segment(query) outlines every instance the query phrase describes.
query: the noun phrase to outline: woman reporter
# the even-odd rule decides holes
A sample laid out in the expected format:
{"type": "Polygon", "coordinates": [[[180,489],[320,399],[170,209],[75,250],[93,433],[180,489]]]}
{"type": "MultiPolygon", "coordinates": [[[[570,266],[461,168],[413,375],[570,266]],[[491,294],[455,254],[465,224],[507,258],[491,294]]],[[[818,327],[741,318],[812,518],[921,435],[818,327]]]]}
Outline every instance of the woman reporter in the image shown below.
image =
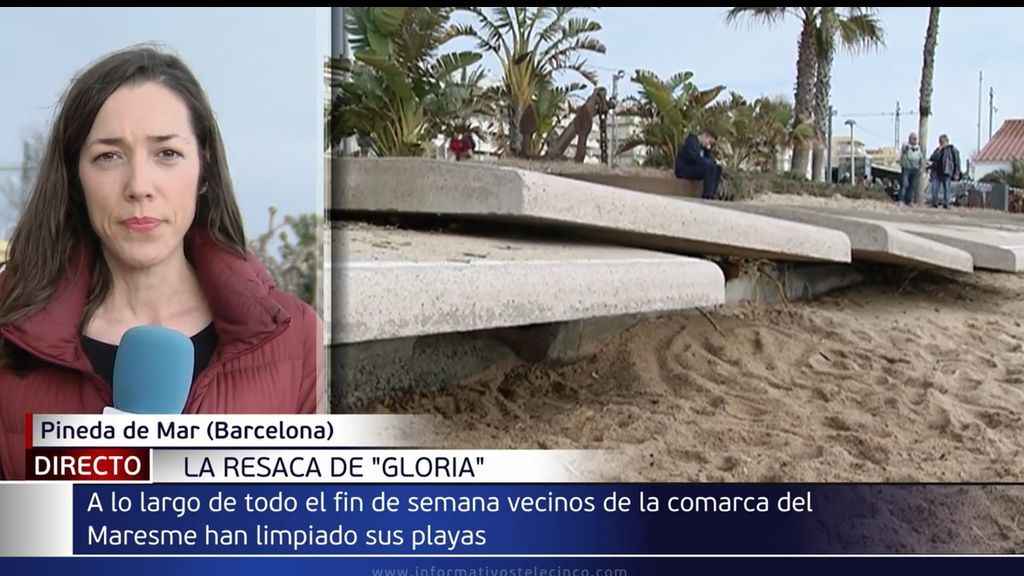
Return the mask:
{"type": "Polygon", "coordinates": [[[248,251],[219,129],[206,95],[188,67],[176,56],[148,47],[132,47],[101,59],[72,80],[56,115],[32,194],[10,241],[7,266],[0,275],[0,465],[6,479],[24,478],[25,413],[99,413],[112,403],[111,377],[118,343],[127,330],[139,325],[160,325],[191,337],[196,352],[193,380],[184,411],[188,413],[313,413],[323,411],[322,324],[314,309],[296,297],[276,289],[266,268],[248,251]]]}

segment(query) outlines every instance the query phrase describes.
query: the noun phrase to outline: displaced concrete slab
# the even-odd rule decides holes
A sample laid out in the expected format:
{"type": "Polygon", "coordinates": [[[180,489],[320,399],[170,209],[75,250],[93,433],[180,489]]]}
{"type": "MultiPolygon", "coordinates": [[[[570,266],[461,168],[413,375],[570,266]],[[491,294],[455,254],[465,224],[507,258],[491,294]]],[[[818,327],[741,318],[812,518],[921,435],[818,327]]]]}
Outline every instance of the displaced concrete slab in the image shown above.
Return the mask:
{"type": "Polygon", "coordinates": [[[850,242],[846,235],[836,231],[729,210],[724,203],[665,197],[511,168],[423,159],[387,158],[341,158],[335,172],[341,176],[332,193],[333,208],[346,212],[396,213],[458,217],[519,224],[532,224],[617,244],[695,255],[722,255],[800,261],[850,262],[850,242]]]}
{"type": "Polygon", "coordinates": [[[891,264],[940,268],[966,272],[973,272],[973,258],[968,252],[903,231],[894,223],[870,219],[835,215],[823,209],[750,203],[734,203],[734,209],[828,228],[845,233],[850,239],[854,259],[891,264]]]}
{"type": "MultiPolygon", "coordinates": [[[[569,362],[598,353],[622,333],[649,319],[662,317],[663,313],[653,312],[468,332],[440,334],[345,344],[332,347],[330,368],[339,380],[332,389],[332,407],[335,412],[357,412],[361,406],[390,396],[445,388],[487,372],[491,375],[504,373],[521,364],[546,361],[569,362]]],[[[726,305],[748,302],[761,303],[804,300],[857,284],[864,279],[853,266],[830,264],[782,264],[766,263],[763,269],[728,280],[725,285],[726,305]]],[[[676,317],[692,315],[703,323],[704,319],[691,309],[672,314],[676,317]]]]}
{"type": "Polygon", "coordinates": [[[903,210],[889,214],[883,213],[877,214],[847,210],[830,212],[847,216],[870,219],[890,223],[899,229],[967,252],[973,257],[976,268],[1018,273],[1024,271],[1024,216],[992,211],[955,209],[951,210],[903,210]]]}
{"type": "Polygon", "coordinates": [[[900,229],[936,242],[942,243],[967,252],[973,257],[976,268],[1018,273],[1024,271],[1024,233],[1006,231],[975,226],[958,226],[907,224],[896,224],[900,229]]]}
{"type": "Polygon", "coordinates": [[[333,296],[334,312],[332,343],[346,343],[566,321],[617,315],[679,310],[721,304],[725,302],[724,275],[715,263],[688,257],[628,248],[462,236],[349,224],[334,228],[333,296]]]}
{"type": "Polygon", "coordinates": [[[947,210],[926,208],[908,208],[894,205],[885,207],[889,209],[870,210],[859,208],[835,207],[811,207],[793,206],[843,216],[899,223],[912,223],[936,225],[975,226],[1012,232],[1024,233],[1024,214],[1014,214],[991,210],[987,210],[956,208],[947,210]]]}
{"type": "Polygon", "coordinates": [[[798,209],[847,218],[877,222],[920,237],[964,251],[972,256],[975,268],[1012,272],[1024,272],[1024,216],[992,211],[956,209],[950,210],[899,209],[889,212],[819,207],[810,208],[781,205],[786,209],[798,209]]]}

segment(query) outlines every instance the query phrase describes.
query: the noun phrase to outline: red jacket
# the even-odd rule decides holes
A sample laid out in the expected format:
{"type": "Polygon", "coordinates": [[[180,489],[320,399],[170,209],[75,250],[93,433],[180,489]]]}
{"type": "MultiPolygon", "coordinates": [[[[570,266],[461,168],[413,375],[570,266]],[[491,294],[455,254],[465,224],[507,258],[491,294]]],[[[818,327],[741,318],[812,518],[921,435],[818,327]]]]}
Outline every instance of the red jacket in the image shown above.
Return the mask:
{"type": "MultiPolygon", "coordinates": [[[[263,413],[292,414],[323,412],[323,326],[314,309],[296,297],[276,289],[268,272],[251,254],[244,260],[216,244],[204,231],[187,237],[194,267],[213,314],[218,344],[207,368],[194,379],[184,412],[191,414],[263,413]]],[[[25,413],[76,414],[96,414],[112,404],[112,388],[95,373],[81,346],[81,329],[94,259],[93,250],[83,249],[43,309],[12,324],[0,327],[0,337],[44,361],[45,365],[20,377],[9,371],[0,373],[0,467],[5,478],[12,480],[25,478],[25,413]]],[[[6,289],[0,273],[0,295],[6,289]]]]}

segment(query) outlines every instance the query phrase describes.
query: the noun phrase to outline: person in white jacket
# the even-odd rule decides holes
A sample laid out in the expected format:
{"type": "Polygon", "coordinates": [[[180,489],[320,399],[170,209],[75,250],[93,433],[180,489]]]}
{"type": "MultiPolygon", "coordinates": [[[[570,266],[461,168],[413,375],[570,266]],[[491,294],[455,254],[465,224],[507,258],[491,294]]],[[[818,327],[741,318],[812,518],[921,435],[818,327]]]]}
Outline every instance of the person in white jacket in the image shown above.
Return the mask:
{"type": "Polygon", "coordinates": [[[924,163],[923,150],[918,141],[917,133],[911,133],[908,137],[908,141],[903,145],[900,156],[901,176],[901,202],[909,206],[913,202],[914,192],[919,184],[924,163]]]}

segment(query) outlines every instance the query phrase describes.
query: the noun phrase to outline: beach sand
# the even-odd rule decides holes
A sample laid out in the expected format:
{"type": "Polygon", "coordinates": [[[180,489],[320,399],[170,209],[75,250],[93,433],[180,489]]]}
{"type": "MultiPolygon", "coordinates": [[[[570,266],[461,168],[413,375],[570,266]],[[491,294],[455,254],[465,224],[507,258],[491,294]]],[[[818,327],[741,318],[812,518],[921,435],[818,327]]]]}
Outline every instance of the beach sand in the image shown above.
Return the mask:
{"type": "Polygon", "coordinates": [[[597,354],[568,363],[525,364],[492,371],[440,391],[382,401],[366,410],[438,414],[452,426],[447,445],[482,448],[585,448],[614,450],[623,457],[622,481],[979,482],[1024,481],[1024,277],[983,272],[972,275],[918,274],[908,280],[906,271],[891,268],[884,278],[809,302],[730,307],[709,313],[715,325],[699,314],[678,314],[645,321],[608,342],[597,354]]]}
{"type": "MultiPolygon", "coordinates": [[[[524,364],[495,370],[440,391],[382,401],[361,411],[441,415],[446,425],[439,445],[454,448],[576,448],[608,450],[615,470],[610,480],[637,482],[1024,482],[1024,277],[982,272],[972,275],[918,274],[908,279],[906,270],[893,269],[871,282],[809,302],[724,308],[708,315],[677,314],[643,322],[608,342],[594,355],[567,363],[524,364]]],[[[874,501],[863,533],[856,523],[834,527],[873,551],[1021,553],[1024,549],[1024,486],[984,488],[951,487],[959,496],[930,495],[930,506],[885,499],[874,501]]]]}

